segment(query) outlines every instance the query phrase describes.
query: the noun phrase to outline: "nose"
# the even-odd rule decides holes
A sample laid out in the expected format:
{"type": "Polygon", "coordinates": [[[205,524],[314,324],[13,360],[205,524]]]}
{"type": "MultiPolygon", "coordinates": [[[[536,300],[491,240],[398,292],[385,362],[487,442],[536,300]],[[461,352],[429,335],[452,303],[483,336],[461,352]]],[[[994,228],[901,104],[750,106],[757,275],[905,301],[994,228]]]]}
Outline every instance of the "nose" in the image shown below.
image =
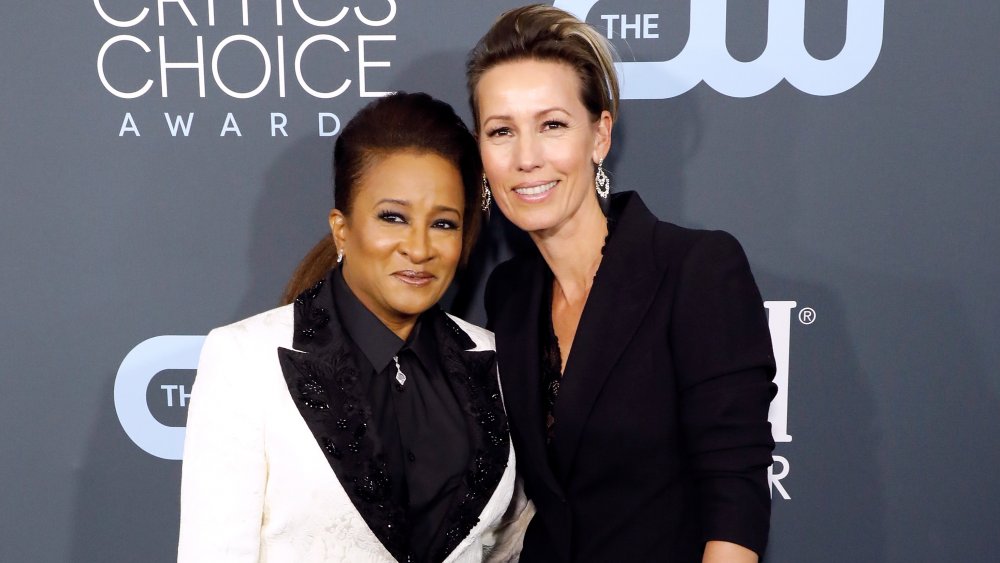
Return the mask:
{"type": "Polygon", "coordinates": [[[517,137],[515,148],[515,161],[519,171],[530,171],[540,167],[543,162],[541,142],[536,135],[526,134],[517,137]]]}
{"type": "Polygon", "coordinates": [[[413,227],[409,230],[406,237],[401,241],[399,248],[400,253],[407,257],[413,264],[420,264],[428,261],[434,257],[434,247],[431,235],[430,228],[425,229],[413,227]]]}

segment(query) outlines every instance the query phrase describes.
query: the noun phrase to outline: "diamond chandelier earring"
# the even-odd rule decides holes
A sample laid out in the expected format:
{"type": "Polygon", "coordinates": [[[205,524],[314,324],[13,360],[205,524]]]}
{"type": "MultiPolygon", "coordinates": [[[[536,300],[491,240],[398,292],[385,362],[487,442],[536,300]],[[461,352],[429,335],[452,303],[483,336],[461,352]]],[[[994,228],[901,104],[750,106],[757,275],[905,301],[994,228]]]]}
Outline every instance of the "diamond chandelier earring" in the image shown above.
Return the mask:
{"type": "Polygon", "coordinates": [[[489,211],[492,200],[492,195],[486,175],[483,172],[482,177],[482,211],[489,211]]]}
{"type": "Polygon", "coordinates": [[[595,177],[596,192],[603,200],[608,198],[610,191],[610,181],[603,167],[603,163],[604,159],[603,158],[598,162],[595,177]]]}

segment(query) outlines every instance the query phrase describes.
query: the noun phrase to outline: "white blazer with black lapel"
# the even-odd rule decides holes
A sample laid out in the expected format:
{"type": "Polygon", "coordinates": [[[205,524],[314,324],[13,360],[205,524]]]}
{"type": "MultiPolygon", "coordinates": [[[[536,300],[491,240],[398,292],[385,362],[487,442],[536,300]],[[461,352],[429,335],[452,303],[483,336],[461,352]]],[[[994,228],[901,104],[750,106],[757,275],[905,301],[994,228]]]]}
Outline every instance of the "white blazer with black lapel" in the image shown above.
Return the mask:
{"type": "Polygon", "coordinates": [[[543,284],[552,279],[542,258],[533,250],[496,268],[485,292],[490,329],[494,330],[512,434],[527,495],[538,508],[526,534],[521,561],[590,561],[623,560],[696,561],[707,538],[727,539],[763,552],[769,516],[766,472],[773,446],[766,412],[773,393],[773,357],[762,302],[740,245],[727,233],[685,229],[656,220],[634,192],[612,196],[613,232],[580,320],[554,406],[555,432],[551,446],[546,445],[541,386],[540,315],[549,314],[549,303],[542,303],[543,284]]]}
{"type": "MultiPolygon", "coordinates": [[[[371,410],[361,390],[359,377],[333,306],[327,283],[301,295],[297,302],[213,331],[206,340],[189,408],[182,486],[179,562],[305,562],[405,561],[405,511],[388,500],[387,478],[379,459],[380,446],[366,425],[371,410]]],[[[492,335],[487,331],[441,313],[433,322],[446,374],[467,391],[465,408],[473,457],[433,549],[435,561],[479,562],[494,542],[493,533],[510,502],[514,484],[514,452],[507,434],[507,424],[495,368],[492,335]]]]}

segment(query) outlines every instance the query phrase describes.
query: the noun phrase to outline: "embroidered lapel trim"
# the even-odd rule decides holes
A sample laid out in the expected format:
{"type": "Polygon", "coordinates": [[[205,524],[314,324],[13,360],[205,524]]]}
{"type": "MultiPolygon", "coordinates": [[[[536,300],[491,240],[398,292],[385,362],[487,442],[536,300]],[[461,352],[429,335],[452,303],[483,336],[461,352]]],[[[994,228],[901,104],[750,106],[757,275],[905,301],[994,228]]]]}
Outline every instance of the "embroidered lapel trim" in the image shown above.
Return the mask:
{"type": "MultiPolygon", "coordinates": [[[[408,552],[406,510],[392,501],[391,481],[377,434],[367,432],[372,409],[365,396],[359,373],[336,315],[332,313],[333,303],[329,282],[324,280],[297,298],[294,307],[293,345],[298,351],[278,348],[279,361],[291,396],[349,498],[375,536],[398,561],[406,561],[413,555],[408,552]]],[[[432,560],[443,560],[467,536],[498,485],[506,467],[509,452],[508,429],[496,375],[496,357],[494,351],[471,351],[475,343],[439,309],[432,323],[441,349],[443,369],[466,394],[460,393],[473,453],[445,519],[445,524],[431,545],[432,560]]]]}
{"type": "Polygon", "coordinates": [[[446,515],[443,530],[431,545],[432,560],[443,561],[461,542],[478,522],[479,518],[500,482],[507,467],[510,446],[507,420],[497,377],[497,357],[493,350],[472,351],[474,344],[467,334],[442,311],[435,318],[436,335],[442,348],[443,369],[457,386],[464,389],[463,405],[473,452],[465,473],[446,515]]]}
{"type": "Polygon", "coordinates": [[[298,297],[294,305],[293,346],[300,351],[278,348],[279,362],[290,393],[299,411],[323,452],[330,466],[352,503],[373,533],[395,559],[407,561],[406,511],[392,500],[391,482],[377,435],[367,432],[372,415],[371,407],[364,394],[358,368],[350,352],[341,327],[332,311],[333,302],[328,280],[321,280],[318,284],[298,297]]]}

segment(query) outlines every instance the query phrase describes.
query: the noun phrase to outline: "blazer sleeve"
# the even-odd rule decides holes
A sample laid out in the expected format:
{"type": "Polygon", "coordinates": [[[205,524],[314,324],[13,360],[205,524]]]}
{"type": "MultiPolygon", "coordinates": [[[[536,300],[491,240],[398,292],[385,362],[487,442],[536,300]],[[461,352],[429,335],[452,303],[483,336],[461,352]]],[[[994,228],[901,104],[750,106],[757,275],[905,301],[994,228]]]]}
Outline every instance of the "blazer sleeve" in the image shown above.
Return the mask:
{"type": "Polygon", "coordinates": [[[708,232],[690,247],[682,260],[671,320],[670,335],[680,395],[680,413],[685,445],[696,482],[705,541],[720,540],[736,543],[762,554],[766,546],[770,520],[770,497],[766,472],[772,461],[771,455],[774,445],[767,416],[770,402],[777,390],[773,383],[775,364],[765,312],[745,254],[736,239],[723,231],[708,232]]]}
{"type": "Polygon", "coordinates": [[[528,526],[536,511],[533,501],[528,500],[524,489],[522,477],[517,476],[511,501],[497,529],[493,531],[493,545],[485,554],[484,563],[517,563],[523,547],[524,536],[528,526]]]}
{"type": "Polygon", "coordinates": [[[259,558],[260,535],[267,470],[264,451],[262,406],[257,394],[261,391],[248,376],[247,356],[233,333],[239,329],[223,328],[212,331],[205,340],[189,405],[182,472],[180,530],[178,552],[178,563],[211,562],[257,562],[259,558]]]}

